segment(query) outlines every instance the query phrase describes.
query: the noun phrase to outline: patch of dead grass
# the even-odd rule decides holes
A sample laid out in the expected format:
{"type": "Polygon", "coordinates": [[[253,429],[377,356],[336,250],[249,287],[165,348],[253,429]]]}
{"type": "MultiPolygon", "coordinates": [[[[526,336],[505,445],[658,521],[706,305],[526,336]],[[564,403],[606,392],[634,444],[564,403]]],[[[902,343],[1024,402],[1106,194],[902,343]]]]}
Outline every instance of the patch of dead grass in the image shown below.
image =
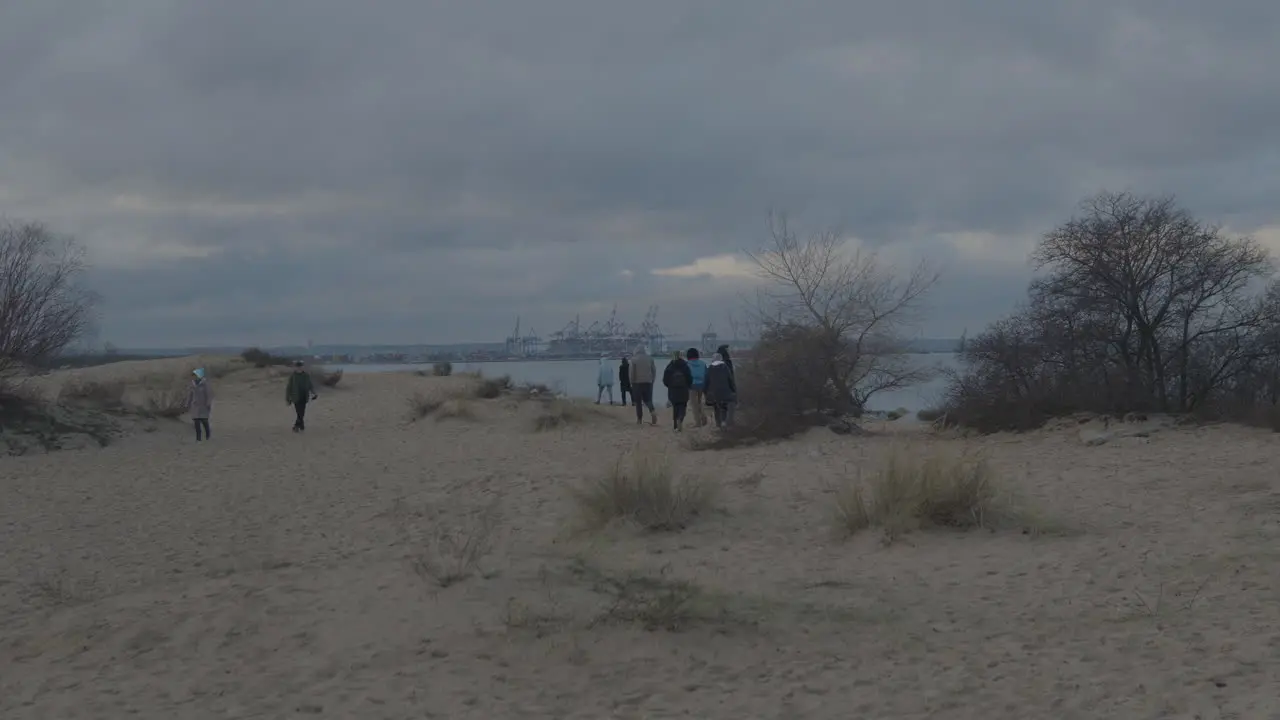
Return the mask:
{"type": "Polygon", "coordinates": [[[616,520],[624,520],[650,531],[679,531],[710,511],[716,495],[716,486],[702,478],[676,477],[669,463],[662,459],[637,454],[626,460],[619,460],[604,474],[570,491],[579,515],[579,523],[584,530],[598,529],[616,520]]]}
{"type": "Polygon", "coordinates": [[[842,534],[853,535],[873,527],[883,530],[887,543],[915,529],[942,528],[965,529],[986,528],[995,530],[1017,527],[1027,531],[1034,530],[1038,524],[1033,514],[1020,507],[984,458],[942,453],[922,454],[904,446],[890,451],[879,470],[866,482],[859,474],[835,489],[835,522],[842,534]]]}

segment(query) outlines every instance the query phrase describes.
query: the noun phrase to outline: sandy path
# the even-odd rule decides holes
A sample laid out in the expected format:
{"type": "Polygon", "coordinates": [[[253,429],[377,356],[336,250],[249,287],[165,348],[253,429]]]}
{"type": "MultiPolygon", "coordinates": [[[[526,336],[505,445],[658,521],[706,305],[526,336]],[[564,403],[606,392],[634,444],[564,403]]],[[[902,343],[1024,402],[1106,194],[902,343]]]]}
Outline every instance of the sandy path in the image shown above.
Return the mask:
{"type": "Polygon", "coordinates": [[[405,397],[447,384],[407,375],[350,377],[312,407],[306,436],[293,435],[280,381],[251,370],[216,385],[215,442],[197,445],[176,422],[102,449],[0,460],[0,544],[0,718],[285,718],[806,718],[1257,718],[1280,717],[1280,563],[1275,435],[1236,428],[1178,430],[1087,449],[1068,431],[974,440],[928,440],[984,450],[1009,480],[1070,533],[1055,535],[919,533],[886,548],[872,536],[839,542],[830,530],[831,483],[884,454],[892,439],[839,437],[823,431],[784,445],[718,453],[689,453],[663,428],[635,427],[621,408],[585,427],[539,434],[529,431],[530,408],[500,400],[482,404],[478,422],[405,422],[405,397]],[[569,539],[567,488],[637,446],[670,453],[680,469],[715,476],[723,484],[719,513],[679,534],[647,535],[615,529],[593,539],[569,539]],[[617,583],[630,573],[663,583],[686,579],[707,592],[684,632],[651,631],[602,613],[618,606],[617,583]],[[415,572],[440,530],[473,528],[489,517],[494,551],[482,559],[480,574],[445,587],[415,572]]]}

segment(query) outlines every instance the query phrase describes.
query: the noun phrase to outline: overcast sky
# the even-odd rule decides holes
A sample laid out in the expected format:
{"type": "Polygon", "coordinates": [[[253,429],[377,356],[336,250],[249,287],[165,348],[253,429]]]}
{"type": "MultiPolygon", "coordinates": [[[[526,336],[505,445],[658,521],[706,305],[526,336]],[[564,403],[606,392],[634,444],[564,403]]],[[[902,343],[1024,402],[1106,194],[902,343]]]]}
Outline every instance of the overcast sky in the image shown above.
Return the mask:
{"type": "Polygon", "coordinates": [[[0,7],[0,213],[78,236],[93,255],[92,284],[104,295],[100,339],[124,346],[499,341],[516,321],[548,334],[575,315],[602,320],[616,301],[621,318],[636,324],[651,303],[668,334],[695,335],[710,322],[723,334],[753,282],[743,276],[740,251],[766,241],[768,210],[786,210],[801,228],[839,227],[895,264],[927,257],[944,268],[923,333],[943,337],[979,327],[1011,309],[1026,289],[1028,250],[1040,234],[1070,217],[1081,198],[1104,189],[1175,195],[1197,215],[1280,248],[1280,6],[1273,0],[1117,0],[1031,3],[1026,0],[644,0],[15,0],[0,7]]]}

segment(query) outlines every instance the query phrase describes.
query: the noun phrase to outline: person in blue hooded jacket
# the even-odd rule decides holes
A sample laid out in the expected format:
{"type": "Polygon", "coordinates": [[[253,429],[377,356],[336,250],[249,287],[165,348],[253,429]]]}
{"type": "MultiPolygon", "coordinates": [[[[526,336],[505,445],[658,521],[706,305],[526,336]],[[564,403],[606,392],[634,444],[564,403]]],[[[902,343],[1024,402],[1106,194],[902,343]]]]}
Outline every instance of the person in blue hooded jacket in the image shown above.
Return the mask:
{"type": "Polygon", "coordinates": [[[687,350],[686,359],[692,378],[689,401],[696,427],[702,427],[708,424],[704,406],[705,398],[703,388],[707,366],[705,361],[701,360],[699,350],[691,347],[687,350]]]}
{"type": "Polygon", "coordinates": [[[597,385],[598,389],[596,404],[600,404],[602,396],[607,389],[610,406],[614,404],[613,390],[614,384],[614,377],[613,368],[604,362],[609,356],[603,353],[599,361],[597,385]]]}

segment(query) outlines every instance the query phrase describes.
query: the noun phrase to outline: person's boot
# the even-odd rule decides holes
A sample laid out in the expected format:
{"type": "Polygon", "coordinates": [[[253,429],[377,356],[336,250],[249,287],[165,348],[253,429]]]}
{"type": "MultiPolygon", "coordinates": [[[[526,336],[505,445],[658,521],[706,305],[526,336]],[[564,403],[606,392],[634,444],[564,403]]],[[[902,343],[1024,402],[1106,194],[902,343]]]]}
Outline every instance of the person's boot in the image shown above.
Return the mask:
{"type": "Polygon", "coordinates": [[[658,419],[656,413],[656,411],[652,412],[651,413],[651,425],[652,425],[656,426],[658,423],[658,419]]]}

